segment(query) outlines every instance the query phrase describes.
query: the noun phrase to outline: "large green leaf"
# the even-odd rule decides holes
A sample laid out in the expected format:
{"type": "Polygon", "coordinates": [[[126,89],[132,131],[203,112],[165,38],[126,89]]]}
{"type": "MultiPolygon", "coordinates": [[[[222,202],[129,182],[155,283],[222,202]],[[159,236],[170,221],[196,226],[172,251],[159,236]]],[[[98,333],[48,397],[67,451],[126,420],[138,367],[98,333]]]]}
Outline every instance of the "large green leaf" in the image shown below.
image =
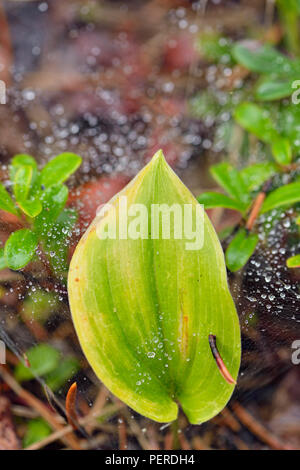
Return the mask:
{"type": "Polygon", "coordinates": [[[71,174],[75,172],[80,165],[82,160],[81,157],[72,153],[66,152],[59,155],[54,158],[47,163],[41,172],[41,183],[47,187],[61,183],[68,179],[71,174]]]}
{"type": "Polygon", "coordinates": [[[226,251],[226,262],[227,266],[230,270],[234,272],[242,268],[247,262],[251,256],[254,252],[258,241],[258,234],[247,234],[247,231],[244,229],[240,229],[230,243],[226,251]]]}
{"type": "Polygon", "coordinates": [[[21,229],[11,234],[6,243],[4,252],[7,265],[10,269],[17,270],[23,268],[32,258],[35,252],[38,242],[37,238],[35,233],[28,229],[21,229]]]}
{"type": "Polygon", "coordinates": [[[300,201],[300,182],[294,182],[296,183],[291,183],[281,187],[271,192],[266,198],[263,204],[261,209],[261,213],[264,213],[274,209],[282,207],[296,203],[300,201]]]}
{"type": "Polygon", "coordinates": [[[209,335],[216,335],[218,348],[231,375],[236,378],[238,373],[241,351],[239,322],[231,295],[228,289],[224,257],[218,238],[208,218],[202,208],[168,165],[160,150],[152,160],[121,193],[111,200],[106,214],[99,214],[81,240],[71,261],[68,284],[69,297],[73,320],[83,351],[97,375],[112,392],[138,412],[156,421],[169,422],[176,418],[180,404],[191,423],[201,423],[216,415],[227,403],[235,386],[226,382],[219,370],[210,350],[209,335]],[[177,217],[170,217],[170,237],[167,236],[168,218],[162,218],[159,226],[155,224],[155,212],[160,204],[165,204],[163,212],[166,217],[171,206],[177,217]],[[190,245],[196,240],[185,231],[195,225],[203,217],[194,237],[200,237],[204,243],[190,245]],[[185,206],[190,208],[184,224],[185,230],[180,234],[179,228],[185,206]],[[129,218],[126,223],[126,202],[129,210],[129,218]],[[116,232],[114,237],[114,222],[116,222],[116,232]]]}

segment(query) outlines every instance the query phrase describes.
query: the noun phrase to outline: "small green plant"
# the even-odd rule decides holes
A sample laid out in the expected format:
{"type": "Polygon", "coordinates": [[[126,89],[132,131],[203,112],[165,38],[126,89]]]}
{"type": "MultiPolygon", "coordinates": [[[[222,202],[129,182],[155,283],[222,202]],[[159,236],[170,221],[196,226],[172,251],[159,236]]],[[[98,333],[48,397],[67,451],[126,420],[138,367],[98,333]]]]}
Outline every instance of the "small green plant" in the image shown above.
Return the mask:
{"type": "Polygon", "coordinates": [[[39,172],[35,158],[25,154],[16,155],[12,160],[9,170],[9,180],[7,185],[12,194],[6,189],[4,185],[0,183],[0,209],[15,215],[24,227],[12,233],[9,237],[4,246],[0,248],[0,269],[7,267],[13,270],[18,270],[24,267],[33,259],[36,254],[38,246],[45,252],[53,269],[58,276],[64,277],[67,270],[67,240],[76,221],[76,211],[65,208],[68,195],[68,188],[64,183],[68,178],[81,165],[81,157],[72,153],[63,153],[52,159],[39,172]]]}
{"type": "Polygon", "coordinates": [[[242,218],[237,231],[234,235],[226,250],[226,259],[227,267],[232,271],[236,271],[243,267],[254,252],[259,239],[258,235],[255,231],[255,221],[258,216],[265,214],[276,209],[287,209],[300,201],[300,186],[299,173],[296,171],[290,175],[291,182],[282,186],[282,179],[286,177],[285,166],[280,166],[265,162],[251,165],[239,171],[234,168],[228,163],[221,163],[211,167],[211,174],[216,181],[223,189],[227,194],[212,192],[207,192],[202,194],[198,197],[198,201],[204,205],[206,209],[221,207],[231,209],[239,212],[242,218]]]}
{"type": "MultiPolygon", "coordinates": [[[[222,71],[230,66],[233,73],[236,66],[243,66],[243,79],[232,83],[230,89],[218,89],[214,83],[206,91],[195,96],[191,103],[192,112],[198,117],[209,120],[215,124],[215,133],[213,149],[226,150],[229,157],[232,153],[239,153],[244,168],[238,170],[226,162],[212,166],[211,173],[215,181],[221,186],[225,193],[209,192],[200,195],[197,200],[207,208],[222,207],[238,211],[241,215],[241,222],[238,227],[232,227],[231,239],[226,251],[226,266],[232,271],[236,271],[243,267],[254,252],[259,241],[258,228],[255,222],[257,218],[274,210],[285,210],[300,202],[300,167],[298,158],[300,145],[298,126],[300,121],[300,106],[293,104],[290,97],[294,90],[293,83],[300,75],[300,58],[292,59],[278,51],[270,45],[253,41],[235,42],[215,34],[200,36],[199,48],[206,58],[218,64],[222,71]],[[257,163],[247,165],[248,161],[254,159],[257,163]]],[[[288,268],[299,265],[299,259],[296,255],[287,261],[288,268]]]]}

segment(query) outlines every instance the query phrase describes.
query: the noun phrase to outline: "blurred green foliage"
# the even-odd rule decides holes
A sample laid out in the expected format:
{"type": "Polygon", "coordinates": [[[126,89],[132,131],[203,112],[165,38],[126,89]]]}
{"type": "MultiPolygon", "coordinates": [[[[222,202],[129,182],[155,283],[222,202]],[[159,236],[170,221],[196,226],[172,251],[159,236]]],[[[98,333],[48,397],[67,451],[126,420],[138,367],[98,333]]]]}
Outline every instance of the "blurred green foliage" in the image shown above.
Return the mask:
{"type": "MultiPolygon", "coordinates": [[[[231,152],[239,156],[239,170],[226,161],[210,168],[211,175],[224,192],[205,192],[197,198],[208,209],[220,207],[238,211],[243,219],[236,233],[232,233],[233,227],[225,232],[231,239],[226,251],[226,262],[229,269],[234,272],[243,267],[254,252],[259,239],[255,229],[250,231],[244,228],[256,198],[261,191],[265,192],[266,196],[259,209],[257,216],[276,210],[284,210],[300,202],[300,168],[299,164],[300,136],[299,132],[300,118],[300,106],[294,104],[291,96],[295,89],[295,82],[300,76],[300,60],[297,56],[291,41],[289,51],[295,53],[293,58],[269,44],[264,44],[255,40],[234,41],[219,34],[211,33],[201,35],[198,42],[198,49],[203,57],[217,66],[216,80],[211,80],[206,90],[197,93],[190,103],[191,114],[214,125],[213,150],[223,151],[230,161],[231,152]],[[228,87],[218,85],[218,76],[231,76],[237,66],[242,67],[243,73],[228,87]]],[[[299,1],[292,2],[277,2],[281,15],[290,8],[300,16],[299,1]]],[[[296,266],[299,260],[296,256],[287,261],[288,267],[296,266]]]]}
{"type": "Polygon", "coordinates": [[[27,365],[20,361],[15,368],[15,376],[17,380],[21,382],[30,380],[38,376],[43,378],[52,391],[57,391],[80,370],[79,360],[71,356],[62,358],[60,352],[50,344],[40,343],[26,351],[26,357],[28,361],[27,365]]]}
{"type": "Polygon", "coordinates": [[[41,418],[35,418],[37,419],[33,419],[28,422],[26,432],[23,439],[23,447],[25,448],[35,443],[40,441],[45,438],[49,435],[51,434],[52,430],[48,423],[44,420],[41,418]]]}

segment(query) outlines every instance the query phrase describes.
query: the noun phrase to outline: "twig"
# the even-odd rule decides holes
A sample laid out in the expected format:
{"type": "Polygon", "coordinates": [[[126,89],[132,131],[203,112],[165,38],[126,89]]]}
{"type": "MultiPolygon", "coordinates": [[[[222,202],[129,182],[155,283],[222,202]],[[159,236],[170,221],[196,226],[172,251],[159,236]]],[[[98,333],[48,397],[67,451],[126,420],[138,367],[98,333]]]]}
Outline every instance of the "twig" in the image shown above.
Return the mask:
{"type": "Polygon", "coordinates": [[[126,419],[128,425],[130,429],[137,439],[143,450],[152,450],[150,445],[148,441],[144,435],[136,421],[132,419],[130,414],[128,410],[128,408],[124,408],[123,413],[123,415],[126,419]]]}
{"type": "Polygon", "coordinates": [[[10,403],[8,399],[4,396],[0,396],[0,450],[19,450],[21,446],[20,447],[20,442],[15,430],[12,418],[11,411],[10,403]]]}
{"type": "Polygon", "coordinates": [[[101,411],[103,408],[106,402],[109,392],[107,388],[103,385],[102,385],[94,403],[91,409],[90,414],[92,415],[101,411]]]}
{"type": "Polygon", "coordinates": [[[180,432],[178,435],[178,437],[180,445],[180,449],[185,450],[191,450],[191,449],[190,445],[185,436],[183,432],[180,432]]]}
{"type": "Polygon", "coordinates": [[[255,435],[263,442],[273,449],[278,450],[294,450],[292,446],[281,443],[277,437],[275,436],[261,424],[249,413],[237,402],[232,406],[236,415],[244,426],[245,426],[255,435]]]}
{"type": "Polygon", "coordinates": [[[171,429],[166,435],[164,441],[164,450],[173,450],[173,434],[171,429]]]}
{"type": "MultiPolygon", "coordinates": [[[[7,370],[2,366],[0,366],[0,375],[2,378],[19,397],[23,400],[30,406],[36,410],[50,425],[53,429],[59,431],[65,428],[63,425],[58,422],[57,416],[52,413],[43,403],[29,392],[21,387],[21,386],[7,370]]],[[[71,434],[65,435],[63,441],[74,450],[80,450],[80,446],[79,442],[75,436],[71,434]]]]}
{"type": "MultiPolygon", "coordinates": [[[[68,433],[72,432],[72,425],[68,425],[48,436],[44,439],[27,447],[25,450],[37,450],[42,448],[59,439],[61,439],[68,433]]],[[[125,406],[125,405],[121,403],[118,405],[109,405],[97,414],[90,414],[85,417],[79,419],[78,422],[81,427],[101,417],[112,413],[113,410],[115,412],[125,406]]]]}
{"type": "Polygon", "coordinates": [[[149,441],[149,445],[151,450],[160,450],[159,439],[157,435],[156,427],[154,425],[150,424],[149,425],[147,431],[147,433],[149,441]]]}
{"type": "Polygon", "coordinates": [[[199,436],[194,436],[193,439],[193,449],[198,450],[210,450],[210,447],[206,445],[206,444],[203,439],[199,436]]]}
{"type": "Polygon", "coordinates": [[[29,419],[34,419],[40,416],[39,415],[35,410],[30,409],[26,406],[16,405],[12,405],[11,408],[11,410],[14,416],[17,416],[29,419]]]}
{"type": "Polygon", "coordinates": [[[171,423],[171,428],[173,436],[172,446],[174,450],[180,449],[180,444],[178,435],[179,433],[179,418],[176,419],[176,420],[171,423]]]}
{"type": "Polygon", "coordinates": [[[270,188],[272,184],[273,179],[271,178],[264,183],[262,190],[257,196],[254,201],[251,209],[250,214],[246,223],[246,227],[248,230],[252,230],[254,224],[258,216],[263,203],[270,188]]]}
{"type": "Polygon", "coordinates": [[[170,426],[170,430],[166,435],[164,441],[164,450],[176,450],[180,449],[179,432],[179,426],[178,417],[176,420],[172,422],[170,426]]]}
{"type": "Polygon", "coordinates": [[[217,417],[218,424],[224,424],[234,432],[239,432],[241,428],[240,424],[236,419],[228,408],[225,408],[220,414],[218,418],[217,417]]]}
{"type": "Polygon", "coordinates": [[[251,209],[251,211],[246,224],[246,228],[251,231],[256,220],[261,208],[266,196],[266,192],[260,192],[255,199],[251,209]]]}
{"type": "MultiPolygon", "coordinates": [[[[102,384],[95,401],[93,405],[88,414],[92,416],[98,414],[104,408],[109,392],[107,388],[102,384]]],[[[86,428],[89,433],[93,433],[94,427],[93,422],[91,422],[86,428]]]]}
{"type": "Polygon", "coordinates": [[[249,446],[240,438],[237,436],[233,436],[233,440],[238,450],[250,450],[249,446]]]}
{"type": "Polygon", "coordinates": [[[122,414],[121,414],[119,418],[118,426],[119,444],[119,450],[126,450],[127,448],[127,433],[126,424],[122,414]]]}

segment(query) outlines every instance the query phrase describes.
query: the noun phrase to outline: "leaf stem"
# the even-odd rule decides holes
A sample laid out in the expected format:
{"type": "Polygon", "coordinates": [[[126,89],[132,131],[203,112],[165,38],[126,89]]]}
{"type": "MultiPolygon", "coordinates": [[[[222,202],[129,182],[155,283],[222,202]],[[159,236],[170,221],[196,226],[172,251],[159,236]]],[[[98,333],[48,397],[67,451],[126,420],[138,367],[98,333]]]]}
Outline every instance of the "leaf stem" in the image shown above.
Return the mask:
{"type": "Polygon", "coordinates": [[[266,193],[262,191],[257,196],[254,201],[251,209],[250,214],[246,223],[246,229],[250,231],[251,231],[259,213],[266,196],[266,193]]]}
{"type": "Polygon", "coordinates": [[[176,420],[173,421],[171,425],[172,435],[172,449],[175,450],[179,450],[180,448],[180,443],[178,435],[179,427],[179,421],[177,416],[176,420]]]}

